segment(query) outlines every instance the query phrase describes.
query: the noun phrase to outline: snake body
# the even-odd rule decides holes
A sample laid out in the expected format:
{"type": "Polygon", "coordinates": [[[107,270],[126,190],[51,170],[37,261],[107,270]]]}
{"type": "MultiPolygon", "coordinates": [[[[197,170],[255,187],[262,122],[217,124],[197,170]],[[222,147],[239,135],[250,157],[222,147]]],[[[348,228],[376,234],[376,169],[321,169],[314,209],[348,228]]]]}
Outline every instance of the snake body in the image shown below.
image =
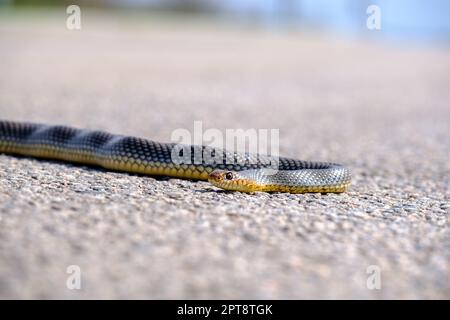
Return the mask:
{"type": "Polygon", "coordinates": [[[97,166],[112,170],[150,175],[161,175],[180,178],[204,180],[208,180],[214,185],[224,189],[251,192],[257,191],[298,193],[309,192],[345,192],[351,181],[349,170],[339,164],[304,161],[286,158],[277,158],[275,171],[270,157],[260,155],[232,152],[207,146],[186,146],[181,152],[186,162],[174,161],[174,154],[180,154],[179,145],[172,143],[162,143],[140,138],[113,134],[101,131],[82,130],[65,126],[60,126],[4,121],[0,121],[0,153],[11,154],[58,160],[97,166]]]}

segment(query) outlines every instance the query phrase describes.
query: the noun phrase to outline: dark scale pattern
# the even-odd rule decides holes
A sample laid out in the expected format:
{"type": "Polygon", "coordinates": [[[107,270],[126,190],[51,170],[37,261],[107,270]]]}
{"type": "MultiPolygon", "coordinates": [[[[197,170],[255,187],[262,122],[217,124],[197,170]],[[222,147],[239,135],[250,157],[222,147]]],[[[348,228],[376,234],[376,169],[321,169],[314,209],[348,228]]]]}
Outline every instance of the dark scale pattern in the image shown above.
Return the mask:
{"type": "MultiPolygon", "coordinates": [[[[204,146],[182,146],[171,143],[161,143],[134,137],[115,135],[106,132],[82,130],[63,126],[50,126],[35,124],[0,121],[0,152],[57,159],[96,165],[126,171],[135,171],[146,173],[164,174],[181,177],[190,177],[194,171],[200,174],[210,172],[215,169],[238,171],[262,184],[297,186],[308,188],[316,186],[325,187],[350,183],[350,175],[347,169],[336,164],[295,160],[287,158],[273,158],[262,155],[236,153],[204,146]],[[266,174],[264,168],[279,169],[278,174],[266,174]],[[184,170],[191,170],[191,174],[184,174],[184,170]]],[[[208,177],[203,175],[203,179],[208,177]]]]}
{"type": "Polygon", "coordinates": [[[101,148],[110,141],[113,135],[105,132],[97,131],[80,131],[67,142],[67,146],[72,149],[76,149],[79,148],[85,151],[92,152],[96,152],[100,153],[102,149],[101,148]]]}
{"type": "Polygon", "coordinates": [[[0,121],[0,141],[7,141],[24,142],[34,132],[45,126],[44,125],[25,123],[18,123],[6,121],[0,121]]]}
{"type": "Polygon", "coordinates": [[[66,127],[62,126],[42,126],[36,130],[29,136],[25,142],[31,144],[40,144],[45,145],[47,144],[58,148],[67,147],[71,144],[67,143],[74,137],[78,134],[80,134],[81,130],[66,127]]]}
{"type": "Polygon", "coordinates": [[[100,149],[99,152],[105,155],[110,155],[114,158],[127,158],[134,162],[140,161],[146,163],[160,162],[161,163],[171,163],[171,152],[172,148],[171,144],[164,144],[139,138],[124,136],[113,136],[113,138],[100,149]]]}

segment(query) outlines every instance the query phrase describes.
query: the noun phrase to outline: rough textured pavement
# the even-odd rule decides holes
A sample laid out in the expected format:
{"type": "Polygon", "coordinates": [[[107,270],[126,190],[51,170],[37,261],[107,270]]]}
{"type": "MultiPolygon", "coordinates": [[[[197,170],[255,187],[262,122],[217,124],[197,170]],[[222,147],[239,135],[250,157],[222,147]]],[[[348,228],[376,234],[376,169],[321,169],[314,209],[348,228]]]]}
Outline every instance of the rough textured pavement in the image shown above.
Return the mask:
{"type": "Polygon", "coordinates": [[[298,158],[340,162],[351,166],[355,180],[348,194],[246,194],[222,192],[206,183],[130,175],[61,163],[0,155],[0,298],[288,298],[450,298],[449,184],[450,170],[450,50],[372,41],[353,41],[296,32],[281,33],[187,22],[172,22],[83,14],[82,31],[67,31],[64,12],[50,16],[9,15],[3,12],[0,19],[0,119],[71,125],[168,141],[176,128],[192,129],[194,120],[202,120],[204,128],[279,128],[281,154],[298,158]],[[82,290],[66,289],[67,266],[81,267],[82,290]],[[381,272],[381,290],[367,288],[368,266],[377,266],[381,272]]]}

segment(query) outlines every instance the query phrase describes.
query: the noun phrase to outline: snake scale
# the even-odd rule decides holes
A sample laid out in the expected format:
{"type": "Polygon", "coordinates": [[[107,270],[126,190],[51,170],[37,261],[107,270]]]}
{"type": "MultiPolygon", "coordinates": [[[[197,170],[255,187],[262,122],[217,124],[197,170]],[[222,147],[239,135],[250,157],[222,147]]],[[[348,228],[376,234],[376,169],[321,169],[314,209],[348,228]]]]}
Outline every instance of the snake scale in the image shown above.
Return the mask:
{"type": "Polygon", "coordinates": [[[178,145],[174,143],[162,143],[135,137],[111,134],[106,132],[76,129],[70,127],[6,121],[0,121],[0,153],[59,160],[101,167],[112,170],[150,175],[161,175],[189,179],[207,180],[214,185],[223,189],[245,192],[253,192],[257,191],[301,193],[308,192],[345,192],[350,184],[351,178],[349,170],[342,165],[330,163],[305,161],[279,157],[276,162],[277,170],[273,170],[273,163],[268,156],[253,154],[231,152],[206,146],[185,146],[189,161],[182,162],[173,160],[174,152],[178,145]],[[210,155],[210,158],[200,155],[210,155]]]}

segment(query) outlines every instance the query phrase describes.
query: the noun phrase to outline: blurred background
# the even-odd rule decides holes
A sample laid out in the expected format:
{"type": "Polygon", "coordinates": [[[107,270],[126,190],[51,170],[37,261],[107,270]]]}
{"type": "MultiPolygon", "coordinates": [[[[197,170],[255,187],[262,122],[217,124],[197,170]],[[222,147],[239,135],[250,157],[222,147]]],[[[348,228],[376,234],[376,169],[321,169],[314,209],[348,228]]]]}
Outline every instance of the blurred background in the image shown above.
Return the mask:
{"type": "Polygon", "coordinates": [[[349,0],[262,0],[227,0],[221,1],[199,0],[118,0],[69,1],[47,0],[1,0],[0,5],[8,9],[23,8],[53,7],[74,4],[87,8],[110,9],[128,11],[137,10],[141,12],[173,14],[178,16],[194,14],[201,14],[215,19],[243,23],[250,23],[268,28],[282,30],[307,28],[352,36],[380,37],[384,39],[433,42],[448,42],[450,35],[450,4],[444,0],[431,0],[426,2],[419,0],[363,0],[359,1],[349,0]],[[382,26],[383,32],[374,33],[364,27],[367,18],[366,9],[371,5],[382,7],[382,26]]]}
{"type": "MultiPolygon", "coordinates": [[[[399,105],[392,112],[401,112],[407,106],[407,116],[424,107],[421,101],[429,99],[439,86],[446,86],[448,61],[447,54],[450,42],[450,3],[444,0],[412,1],[291,0],[285,1],[270,0],[218,1],[194,0],[129,0],[77,1],[81,11],[80,29],[67,26],[74,23],[72,12],[66,12],[72,1],[0,0],[1,79],[1,109],[8,105],[18,105],[13,109],[2,110],[3,117],[33,119],[46,122],[63,121],[86,127],[113,127],[130,134],[133,126],[136,133],[167,140],[173,130],[179,127],[190,128],[194,120],[203,120],[207,126],[219,128],[231,127],[280,128],[282,136],[289,136],[293,126],[302,134],[334,130],[330,123],[343,123],[331,133],[352,140],[353,133],[343,136],[349,128],[364,121],[356,121],[350,117],[366,117],[372,112],[381,117],[380,107],[399,105]],[[307,119],[311,112],[317,121],[301,128],[290,121],[307,119]],[[401,92],[422,93],[419,97],[396,96],[401,92]],[[265,112],[283,111],[270,119],[265,112]],[[83,113],[88,104],[92,117],[86,117],[83,113]],[[159,129],[150,131],[149,126],[138,122],[145,122],[159,129]],[[371,17],[378,19],[378,27],[368,26],[375,21],[371,17]],[[138,120],[134,116],[139,112],[145,112],[138,120]],[[352,112],[344,114],[345,108],[351,108],[352,112]],[[259,99],[264,99],[265,105],[261,107],[259,99]],[[352,99],[352,107],[345,102],[352,99]],[[374,15],[374,7],[379,11],[374,15]]],[[[282,151],[293,151],[282,143],[282,151]]],[[[393,115],[384,122],[395,121],[393,115]]]]}

